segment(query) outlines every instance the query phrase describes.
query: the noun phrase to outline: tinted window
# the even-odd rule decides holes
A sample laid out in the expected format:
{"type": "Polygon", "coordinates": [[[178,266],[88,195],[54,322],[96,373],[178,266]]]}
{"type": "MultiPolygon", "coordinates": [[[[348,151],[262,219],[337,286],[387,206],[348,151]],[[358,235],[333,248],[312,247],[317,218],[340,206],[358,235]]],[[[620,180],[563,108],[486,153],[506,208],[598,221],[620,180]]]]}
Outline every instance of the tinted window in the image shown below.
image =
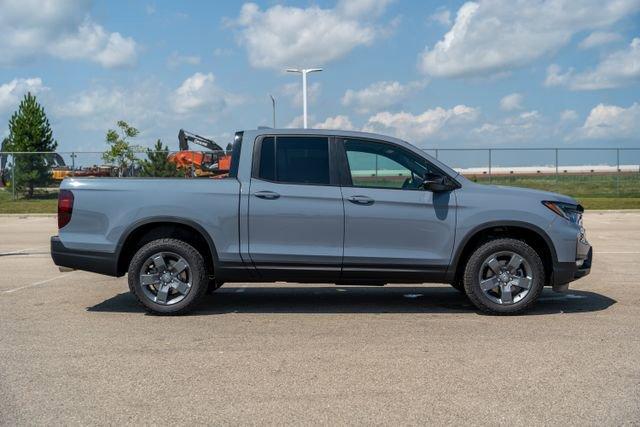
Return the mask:
{"type": "Polygon", "coordinates": [[[297,137],[281,136],[276,138],[267,137],[262,140],[260,151],[260,161],[258,171],[258,177],[262,179],[286,183],[305,184],[313,184],[330,185],[328,141],[327,137],[297,137]]]}
{"type": "Polygon", "coordinates": [[[328,139],[324,137],[278,137],[276,143],[276,159],[277,181],[289,183],[320,184],[330,185],[329,170],[328,139]]]}
{"type": "Polygon", "coordinates": [[[430,170],[429,164],[425,160],[402,148],[389,144],[363,140],[346,139],[344,143],[353,186],[362,187],[376,187],[402,189],[421,189],[423,178],[430,170]]]}

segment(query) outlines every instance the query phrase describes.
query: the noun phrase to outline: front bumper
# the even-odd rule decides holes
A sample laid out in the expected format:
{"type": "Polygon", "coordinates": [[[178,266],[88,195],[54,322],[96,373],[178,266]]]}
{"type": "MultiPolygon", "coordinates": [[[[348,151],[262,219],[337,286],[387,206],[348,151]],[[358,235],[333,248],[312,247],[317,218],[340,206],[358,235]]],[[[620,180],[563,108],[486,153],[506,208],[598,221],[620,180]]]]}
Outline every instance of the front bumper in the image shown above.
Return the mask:
{"type": "Polygon", "coordinates": [[[117,257],[115,253],[79,250],[66,248],[58,236],[53,236],[51,239],[51,256],[54,262],[57,266],[69,269],[75,269],[93,272],[113,276],[117,276],[117,257]]]}
{"type": "Polygon", "coordinates": [[[579,239],[577,244],[576,261],[574,262],[565,262],[557,263],[554,267],[551,282],[554,291],[561,292],[568,291],[569,283],[585,276],[590,273],[593,257],[593,249],[590,244],[583,239],[579,239]]]}

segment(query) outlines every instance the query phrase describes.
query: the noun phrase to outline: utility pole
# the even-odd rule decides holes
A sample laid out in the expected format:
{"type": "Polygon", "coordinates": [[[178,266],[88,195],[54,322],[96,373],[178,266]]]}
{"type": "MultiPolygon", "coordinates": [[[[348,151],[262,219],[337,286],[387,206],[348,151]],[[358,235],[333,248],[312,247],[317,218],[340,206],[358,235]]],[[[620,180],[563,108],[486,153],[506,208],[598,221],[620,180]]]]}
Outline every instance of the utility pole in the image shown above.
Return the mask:
{"type": "Polygon", "coordinates": [[[271,97],[272,105],[273,123],[273,127],[275,130],[276,126],[276,101],[273,95],[269,94],[270,99],[271,97]]]}
{"type": "Polygon", "coordinates": [[[311,69],[286,69],[287,72],[300,73],[302,76],[303,105],[303,128],[307,128],[308,121],[307,120],[307,74],[313,72],[318,72],[323,70],[320,68],[313,68],[311,69]]]}

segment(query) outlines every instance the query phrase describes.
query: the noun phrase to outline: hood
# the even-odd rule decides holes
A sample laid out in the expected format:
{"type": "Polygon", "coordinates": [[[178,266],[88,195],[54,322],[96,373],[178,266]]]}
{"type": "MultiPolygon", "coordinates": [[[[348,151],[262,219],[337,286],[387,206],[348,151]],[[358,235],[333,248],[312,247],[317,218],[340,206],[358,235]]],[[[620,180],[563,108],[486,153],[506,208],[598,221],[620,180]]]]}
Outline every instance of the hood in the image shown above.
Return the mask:
{"type": "Polygon", "coordinates": [[[547,191],[510,186],[479,184],[460,176],[457,180],[464,180],[464,186],[473,186],[475,191],[486,191],[492,193],[499,192],[504,195],[519,196],[529,198],[535,198],[541,201],[545,200],[562,202],[576,205],[579,204],[575,199],[569,196],[557,193],[547,191]]]}

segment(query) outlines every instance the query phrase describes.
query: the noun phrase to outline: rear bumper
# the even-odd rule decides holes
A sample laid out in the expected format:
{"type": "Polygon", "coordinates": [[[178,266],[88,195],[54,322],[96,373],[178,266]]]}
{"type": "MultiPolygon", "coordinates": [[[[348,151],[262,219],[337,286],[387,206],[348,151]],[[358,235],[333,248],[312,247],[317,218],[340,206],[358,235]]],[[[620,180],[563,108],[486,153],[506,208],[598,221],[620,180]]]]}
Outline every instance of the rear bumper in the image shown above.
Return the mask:
{"type": "Polygon", "coordinates": [[[115,253],[100,252],[70,249],[64,246],[58,236],[53,236],[51,239],[51,256],[54,262],[57,266],[71,269],[75,269],[93,272],[113,276],[117,276],[117,258],[115,253]]]}

